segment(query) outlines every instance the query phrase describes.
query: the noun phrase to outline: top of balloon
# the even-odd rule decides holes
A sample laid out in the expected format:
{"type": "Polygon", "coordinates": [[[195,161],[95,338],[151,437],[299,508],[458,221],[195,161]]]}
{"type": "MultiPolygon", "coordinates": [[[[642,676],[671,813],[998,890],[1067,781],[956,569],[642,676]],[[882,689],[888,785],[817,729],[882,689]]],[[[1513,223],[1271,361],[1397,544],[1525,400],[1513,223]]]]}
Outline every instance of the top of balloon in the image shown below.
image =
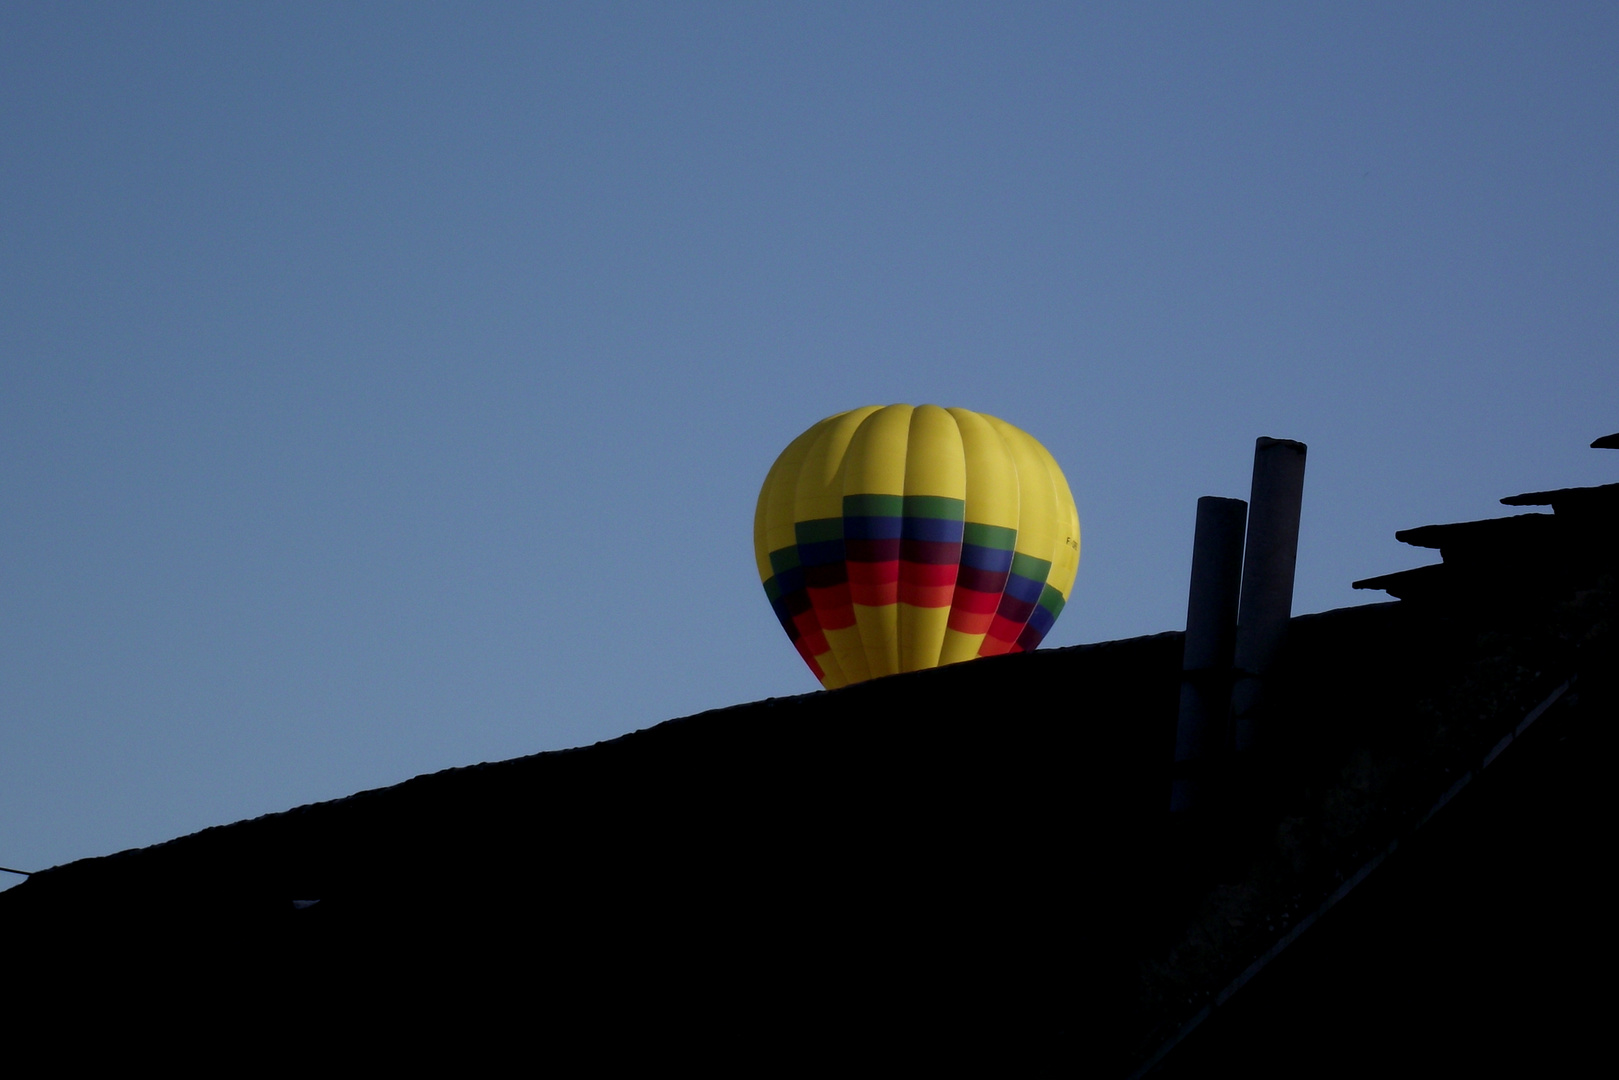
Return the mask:
{"type": "Polygon", "coordinates": [[[757,568],[776,616],[811,670],[827,689],[886,675],[1037,647],[1069,598],[1081,553],[1078,514],[1066,479],[1050,453],[1027,433],[997,418],[956,407],[893,405],[863,407],[827,417],[793,440],[772,465],[761,490],[753,523],[757,568]]]}

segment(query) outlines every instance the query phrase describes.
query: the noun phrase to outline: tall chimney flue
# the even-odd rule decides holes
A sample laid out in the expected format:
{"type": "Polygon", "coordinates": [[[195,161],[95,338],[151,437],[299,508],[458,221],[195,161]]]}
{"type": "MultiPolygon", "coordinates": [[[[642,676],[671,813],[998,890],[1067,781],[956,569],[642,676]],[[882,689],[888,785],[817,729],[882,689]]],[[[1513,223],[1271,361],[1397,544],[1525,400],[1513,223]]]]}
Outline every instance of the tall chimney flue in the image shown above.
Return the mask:
{"type": "Polygon", "coordinates": [[[1291,614],[1307,446],[1301,442],[1260,437],[1256,442],[1249,517],[1234,658],[1235,678],[1231,700],[1233,748],[1240,755],[1252,751],[1263,737],[1261,728],[1267,678],[1284,643],[1291,614]]]}
{"type": "Polygon", "coordinates": [[[1230,740],[1228,720],[1247,506],[1241,499],[1206,496],[1198,499],[1189,594],[1171,798],[1171,812],[1195,810],[1209,803],[1215,773],[1228,753],[1230,740]]]}

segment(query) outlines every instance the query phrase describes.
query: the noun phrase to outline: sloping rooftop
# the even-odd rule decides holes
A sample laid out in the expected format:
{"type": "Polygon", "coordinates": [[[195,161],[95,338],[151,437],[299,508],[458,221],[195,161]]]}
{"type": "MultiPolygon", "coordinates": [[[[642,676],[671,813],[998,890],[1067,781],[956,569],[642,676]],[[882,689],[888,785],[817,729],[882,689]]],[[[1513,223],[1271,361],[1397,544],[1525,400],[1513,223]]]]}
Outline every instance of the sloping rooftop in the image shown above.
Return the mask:
{"type": "Polygon", "coordinates": [[[1166,809],[1182,655],[1180,633],[1006,657],[691,716],[590,747],[462,768],[41,873],[0,896],[0,917],[22,946],[17,961],[57,994],[159,970],[183,985],[371,1015],[431,1016],[440,1027],[520,1014],[484,1038],[580,1040],[584,1016],[683,1028],[683,1045],[733,1046],[739,1028],[809,1052],[864,1039],[911,1060],[989,1059],[1121,1074],[1197,1075],[1236,1056],[1262,1075],[1309,1075],[1425,1032],[1437,1060],[1460,1060],[1477,1032],[1538,1031],[1578,1013],[1574,980],[1594,941],[1586,876],[1609,841],[1599,780],[1615,719],[1615,486],[1538,494],[1554,512],[1410,530],[1401,539],[1441,549],[1442,564],[1359,582],[1401,600],[1294,618],[1261,760],[1236,777],[1221,812],[1171,822],[1166,809]],[[1565,950],[1537,968],[1520,963],[1527,934],[1565,950]],[[1367,1002],[1427,1011],[1395,1024],[1367,1002]]]}

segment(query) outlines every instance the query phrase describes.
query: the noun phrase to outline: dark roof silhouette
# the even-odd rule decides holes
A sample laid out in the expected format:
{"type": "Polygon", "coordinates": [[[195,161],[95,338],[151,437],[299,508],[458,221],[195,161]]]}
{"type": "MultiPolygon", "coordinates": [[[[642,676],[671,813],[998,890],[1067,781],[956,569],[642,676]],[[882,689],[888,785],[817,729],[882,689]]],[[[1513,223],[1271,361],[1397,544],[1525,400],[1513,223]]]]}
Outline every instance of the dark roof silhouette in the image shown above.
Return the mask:
{"type": "Polygon", "coordinates": [[[39,1032],[61,1022],[222,1025],[250,1039],[297,1043],[309,1032],[395,1060],[466,1039],[566,1062],[582,1054],[734,1063],[870,1060],[1196,1076],[1240,1062],[1250,1075],[1319,1075],[1403,1059],[1453,1071],[1515,1062],[1545,1071],[1594,1049],[1602,1029],[1584,979],[1605,922],[1593,883],[1610,845],[1605,794],[1615,716],[1616,485],[1512,497],[1508,505],[1551,505],[1554,512],[1407,530],[1400,539],[1441,550],[1443,563],[1355,583],[1402,599],[1293,618],[1261,756],[1236,777],[1220,811],[1173,822],[1166,811],[1182,651],[1177,633],[992,659],[691,716],[593,746],[462,768],[39,873],[0,897],[0,909],[39,1032]]]}

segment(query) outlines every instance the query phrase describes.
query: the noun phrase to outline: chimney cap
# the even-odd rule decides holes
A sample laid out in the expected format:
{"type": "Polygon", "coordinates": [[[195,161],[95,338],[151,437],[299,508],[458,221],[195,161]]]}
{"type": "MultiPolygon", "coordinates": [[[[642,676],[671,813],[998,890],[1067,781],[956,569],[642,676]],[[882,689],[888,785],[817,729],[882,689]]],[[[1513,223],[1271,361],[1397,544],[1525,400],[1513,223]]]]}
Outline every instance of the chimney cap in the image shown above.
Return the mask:
{"type": "Polygon", "coordinates": [[[1300,441],[1288,439],[1278,439],[1266,436],[1256,438],[1256,450],[1263,449],[1276,445],[1283,445],[1295,450],[1301,454],[1307,452],[1307,445],[1300,441]]]}

